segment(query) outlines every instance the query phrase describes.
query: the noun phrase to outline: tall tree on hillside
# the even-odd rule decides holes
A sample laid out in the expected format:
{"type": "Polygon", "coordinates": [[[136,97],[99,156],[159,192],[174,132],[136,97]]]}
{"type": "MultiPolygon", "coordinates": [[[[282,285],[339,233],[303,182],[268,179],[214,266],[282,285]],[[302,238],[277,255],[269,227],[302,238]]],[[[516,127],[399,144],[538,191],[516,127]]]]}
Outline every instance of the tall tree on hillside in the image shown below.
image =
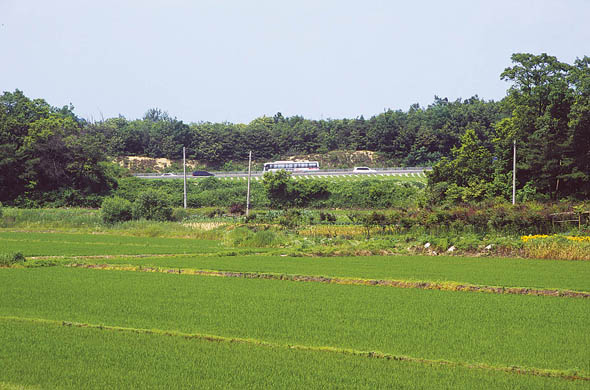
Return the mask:
{"type": "Polygon", "coordinates": [[[105,158],[103,145],[86,132],[86,123],[75,116],[72,111],[73,107],[53,108],[42,100],[29,100],[18,90],[13,93],[5,93],[0,99],[0,186],[0,200],[11,202],[20,197],[23,202],[29,202],[36,199],[42,202],[53,192],[67,192],[73,195],[70,200],[64,200],[65,204],[76,202],[85,196],[108,192],[115,183],[107,173],[107,168],[103,163],[105,158]]]}
{"type": "Polygon", "coordinates": [[[243,135],[243,144],[239,146],[245,151],[242,155],[246,156],[247,150],[251,150],[256,151],[256,155],[265,158],[270,158],[277,153],[277,143],[275,138],[274,127],[275,126],[273,118],[263,116],[253,120],[244,128],[243,135]]]}
{"type": "Polygon", "coordinates": [[[571,129],[569,145],[571,145],[570,154],[570,159],[571,171],[563,176],[569,188],[570,192],[578,192],[580,196],[587,198],[590,197],[590,57],[585,56],[584,58],[576,60],[574,65],[571,70],[570,81],[573,86],[574,92],[573,104],[570,113],[570,120],[569,125],[571,129]]]}
{"type": "Polygon", "coordinates": [[[366,146],[368,150],[383,152],[393,156],[400,148],[399,141],[399,135],[405,124],[406,115],[401,111],[397,111],[389,110],[372,118],[371,118],[368,125],[366,146]]]}
{"type": "Polygon", "coordinates": [[[23,145],[25,137],[28,135],[30,124],[48,116],[52,110],[51,106],[41,99],[30,100],[18,89],[14,93],[4,92],[0,99],[0,198],[4,201],[9,200],[24,192],[26,182],[22,179],[25,174],[24,155],[23,145]]]}
{"type": "Polygon", "coordinates": [[[555,198],[568,194],[561,182],[570,168],[566,153],[571,147],[571,138],[568,120],[573,98],[568,82],[569,65],[558,61],[555,57],[545,54],[537,55],[518,53],[511,57],[515,65],[506,69],[501,75],[502,79],[514,83],[509,89],[508,101],[512,108],[512,124],[519,152],[518,157],[518,174],[521,183],[529,183],[541,192],[550,194],[555,198]]]}
{"type": "Polygon", "coordinates": [[[473,129],[467,129],[460,139],[460,146],[452,149],[452,159],[442,158],[440,162],[434,165],[432,171],[428,175],[428,183],[427,194],[430,202],[434,203],[451,202],[465,202],[482,200],[489,196],[492,186],[491,182],[493,170],[491,153],[483,144],[473,129]]]}

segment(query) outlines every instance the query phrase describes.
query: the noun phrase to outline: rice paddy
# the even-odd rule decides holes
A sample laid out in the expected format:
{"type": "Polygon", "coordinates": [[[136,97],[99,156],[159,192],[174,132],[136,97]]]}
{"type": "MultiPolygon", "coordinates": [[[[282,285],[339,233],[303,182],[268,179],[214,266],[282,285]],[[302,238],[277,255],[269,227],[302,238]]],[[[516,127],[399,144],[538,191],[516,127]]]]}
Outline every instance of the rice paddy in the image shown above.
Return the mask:
{"type": "Polygon", "coordinates": [[[217,241],[174,238],[146,237],[138,237],[107,234],[52,233],[24,232],[0,232],[0,247],[2,252],[20,252],[27,256],[33,256],[110,255],[116,255],[125,254],[130,255],[153,254],[200,253],[208,253],[220,250],[220,246],[217,241]]]}
{"type": "Polygon", "coordinates": [[[73,389],[138,388],[159,388],[260,389],[277,388],[282,389],[305,388],[400,388],[423,389],[450,388],[537,389],[547,387],[554,389],[584,389],[588,383],[525,375],[512,375],[502,372],[406,361],[392,361],[317,350],[303,350],[281,345],[264,346],[253,343],[231,342],[212,342],[203,339],[126,331],[99,330],[87,327],[65,326],[61,324],[0,320],[0,339],[3,354],[0,390],[22,390],[48,388],[73,389]],[[51,364],[47,364],[47,355],[53,356],[51,364]]]}
{"type": "Polygon", "coordinates": [[[64,263],[125,265],[171,269],[238,272],[284,275],[295,275],[366,279],[373,280],[394,280],[447,283],[451,282],[476,285],[566,290],[590,292],[590,263],[578,261],[554,261],[530,259],[514,259],[485,257],[475,258],[452,256],[408,256],[404,255],[388,256],[324,257],[297,257],[270,255],[254,255],[220,256],[213,253],[209,256],[195,255],[151,256],[110,256],[74,257],[64,259],[64,263]]]}
{"type": "Polygon", "coordinates": [[[27,256],[40,256],[14,268],[0,268],[0,389],[75,388],[399,388],[581,389],[589,387],[590,369],[590,298],[563,295],[549,296],[527,294],[532,289],[590,292],[590,262],[548,260],[414,256],[374,256],[314,258],[257,254],[224,256],[228,249],[215,240],[125,236],[109,234],[78,234],[0,231],[0,252],[20,251],[27,256]],[[514,294],[469,292],[458,288],[424,288],[429,283],[452,287],[461,284],[523,289],[514,294]],[[407,283],[404,288],[382,287],[387,280],[407,283]],[[45,259],[59,257],[52,267],[40,267],[45,259]],[[293,275],[305,276],[305,283],[293,282],[293,275]],[[216,271],[200,275],[187,270],[216,271]],[[144,272],[151,267],[164,272],[144,272]],[[342,278],[343,283],[333,283],[333,278],[342,278]]]}

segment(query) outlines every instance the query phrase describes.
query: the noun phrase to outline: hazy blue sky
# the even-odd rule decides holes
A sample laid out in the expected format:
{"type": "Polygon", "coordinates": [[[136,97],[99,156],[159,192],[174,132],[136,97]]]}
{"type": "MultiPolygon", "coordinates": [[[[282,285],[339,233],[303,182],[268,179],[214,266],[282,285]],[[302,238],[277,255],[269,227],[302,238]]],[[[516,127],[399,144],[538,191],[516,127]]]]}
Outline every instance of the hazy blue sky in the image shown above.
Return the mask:
{"type": "Polygon", "coordinates": [[[122,115],[130,119],[141,117],[150,108],[157,107],[186,122],[209,121],[248,122],[257,117],[281,112],[286,116],[301,115],[307,118],[353,118],[362,115],[369,117],[389,108],[407,110],[414,102],[425,106],[432,103],[434,95],[451,99],[466,98],[476,94],[485,99],[502,99],[508,85],[498,78],[514,52],[549,53],[568,63],[590,53],[590,0],[397,1],[324,1],[320,0],[270,1],[218,0],[214,1],[88,0],[0,0],[0,91],[22,90],[30,98],[43,98],[56,107],[73,103],[79,116],[96,119],[122,115]]]}

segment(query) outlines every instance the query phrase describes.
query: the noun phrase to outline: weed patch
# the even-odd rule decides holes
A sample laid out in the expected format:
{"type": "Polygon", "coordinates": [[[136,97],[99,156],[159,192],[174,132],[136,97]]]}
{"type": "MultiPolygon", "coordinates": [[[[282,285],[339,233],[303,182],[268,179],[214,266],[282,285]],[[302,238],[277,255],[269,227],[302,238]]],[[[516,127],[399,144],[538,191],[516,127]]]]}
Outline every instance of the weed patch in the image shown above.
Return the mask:
{"type": "Polygon", "coordinates": [[[14,252],[10,253],[0,253],[0,267],[4,266],[5,267],[11,266],[17,264],[21,264],[25,262],[26,260],[25,256],[20,252],[14,252]]]}

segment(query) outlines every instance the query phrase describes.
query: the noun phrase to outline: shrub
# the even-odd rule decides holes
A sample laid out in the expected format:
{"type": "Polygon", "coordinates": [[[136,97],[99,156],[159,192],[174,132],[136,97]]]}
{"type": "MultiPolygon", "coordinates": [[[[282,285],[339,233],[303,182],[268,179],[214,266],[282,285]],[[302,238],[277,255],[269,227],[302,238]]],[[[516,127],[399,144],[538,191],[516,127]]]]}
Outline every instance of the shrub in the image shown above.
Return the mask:
{"type": "Polygon", "coordinates": [[[229,211],[229,213],[235,215],[243,215],[245,212],[245,207],[243,203],[234,203],[230,206],[229,211]]]}
{"type": "Polygon", "coordinates": [[[221,182],[218,178],[214,177],[207,177],[199,181],[199,186],[201,190],[214,190],[219,188],[221,184],[221,182]]]}
{"type": "Polygon", "coordinates": [[[254,233],[254,235],[248,238],[245,242],[247,246],[259,248],[265,247],[269,247],[280,244],[281,242],[278,235],[274,232],[269,230],[262,230],[254,233]]]}
{"type": "Polygon", "coordinates": [[[189,213],[183,208],[175,208],[172,213],[172,220],[179,222],[180,222],[189,217],[189,213]]]}
{"type": "Polygon", "coordinates": [[[292,184],[292,196],[295,196],[294,203],[298,206],[306,206],[313,202],[327,199],[330,195],[327,182],[320,180],[309,180],[307,181],[299,181],[292,184]]]}
{"type": "Polygon", "coordinates": [[[294,198],[292,186],[291,173],[282,170],[277,172],[266,172],[263,176],[263,182],[266,194],[271,203],[271,207],[278,208],[286,208],[292,204],[294,198]]]}
{"type": "Polygon", "coordinates": [[[422,183],[401,183],[395,180],[386,180],[371,178],[365,178],[361,180],[328,182],[328,186],[327,191],[330,193],[326,199],[312,200],[308,206],[315,207],[346,208],[376,208],[405,207],[414,206],[418,203],[418,198],[423,192],[422,183]]]}
{"type": "Polygon", "coordinates": [[[163,221],[171,221],[173,210],[165,193],[153,190],[149,190],[139,194],[139,195],[133,204],[132,213],[134,219],[141,219],[163,221]]]}
{"type": "Polygon", "coordinates": [[[132,219],[132,206],[131,202],[123,198],[117,197],[107,198],[102,202],[101,210],[100,211],[103,222],[109,224],[120,222],[128,221],[132,219]]]}
{"type": "Polygon", "coordinates": [[[17,252],[13,253],[0,253],[0,266],[9,266],[17,263],[21,263],[26,261],[26,259],[22,253],[20,252],[17,252]]]}
{"type": "Polygon", "coordinates": [[[211,211],[207,213],[207,217],[210,218],[223,217],[224,213],[222,209],[216,208],[218,209],[211,210],[211,211]]]}
{"type": "Polygon", "coordinates": [[[280,234],[280,233],[269,230],[259,230],[257,231],[242,227],[239,227],[228,232],[224,238],[226,244],[237,247],[252,247],[259,248],[277,246],[285,242],[285,236],[280,234]]]}
{"type": "Polygon", "coordinates": [[[327,212],[320,211],[319,216],[320,223],[321,222],[325,222],[332,223],[336,222],[337,217],[334,214],[327,212]]]}
{"type": "Polygon", "coordinates": [[[199,208],[203,206],[203,202],[201,197],[200,194],[187,193],[187,207],[192,208],[199,208]]]}
{"type": "Polygon", "coordinates": [[[241,246],[241,244],[254,234],[247,228],[243,227],[238,227],[231,230],[226,233],[224,237],[224,244],[228,246],[236,247],[241,246]]]}
{"type": "Polygon", "coordinates": [[[278,223],[283,226],[289,228],[293,228],[299,225],[302,221],[302,216],[301,212],[297,210],[291,209],[282,214],[278,219],[278,223]]]}

